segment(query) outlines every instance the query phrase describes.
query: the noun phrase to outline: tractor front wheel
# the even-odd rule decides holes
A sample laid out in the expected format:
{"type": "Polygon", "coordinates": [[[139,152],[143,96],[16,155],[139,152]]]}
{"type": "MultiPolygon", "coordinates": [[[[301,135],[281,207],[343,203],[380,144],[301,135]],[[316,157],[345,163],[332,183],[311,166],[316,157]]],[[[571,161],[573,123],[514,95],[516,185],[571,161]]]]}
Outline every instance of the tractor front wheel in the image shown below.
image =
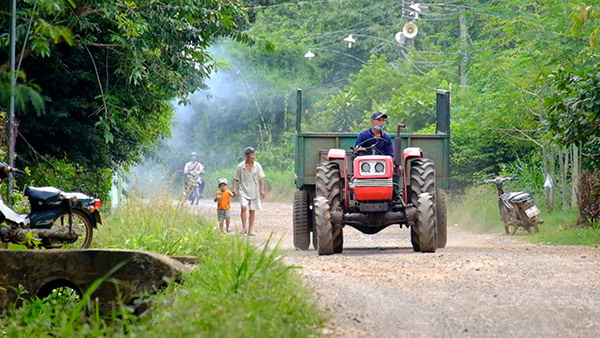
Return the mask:
{"type": "Polygon", "coordinates": [[[330,255],[334,253],[333,232],[333,228],[331,222],[330,206],[326,198],[321,196],[314,199],[315,229],[318,237],[317,246],[318,255],[330,255]]]}
{"type": "Polygon", "coordinates": [[[314,205],[315,221],[315,225],[313,231],[317,231],[317,248],[320,256],[321,255],[343,252],[343,232],[341,228],[333,228],[331,221],[331,211],[341,209],[342,201],[342,189],[340,169],[338,163],[334,162],[324,162],[317,165],[316,178],[316,196],[314,205]],[[319,208],[325,208],[325,204],[322,200],[317,207],[317,199],[322,198],[326,201],[327,211],[319,210],[319,208]],[[326,218],[328,219],[327,224],[323,224],[326,218]]]}
{"type": "Polygon", "coordinates": [[[433,195],[428,193],[419,194],[418,201],[418,211],[419,215],[416,223],[411,228],[411,239],[415,248],[415,251],[426,252],[435,252],[437,247],[437,231],[436,227],[435,204],[433,200],[433,195]]]}

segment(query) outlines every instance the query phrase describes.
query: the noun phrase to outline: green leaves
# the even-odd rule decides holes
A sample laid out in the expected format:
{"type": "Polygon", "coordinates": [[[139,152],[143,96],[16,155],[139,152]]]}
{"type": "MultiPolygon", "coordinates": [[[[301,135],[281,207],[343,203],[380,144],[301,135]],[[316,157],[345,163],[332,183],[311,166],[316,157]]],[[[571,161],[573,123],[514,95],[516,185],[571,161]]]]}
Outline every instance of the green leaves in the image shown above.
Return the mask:
{"type": "MultiPolygon", "coordinates": [[[[547,130],[553,135],[555,142],[565,145],[582,145],[585,153],[597,154],[600,149],[600,58],[594,57],[588,65],[578,69],[562,68],[553,73],[548,79],[548,84],[554,88],[555,92],[544,101],[545,105],[548,109],[546,120],[547,130]]],[[[600,159],[593,156],[588,159],[596,170],[600,169],[600,159]]]]}

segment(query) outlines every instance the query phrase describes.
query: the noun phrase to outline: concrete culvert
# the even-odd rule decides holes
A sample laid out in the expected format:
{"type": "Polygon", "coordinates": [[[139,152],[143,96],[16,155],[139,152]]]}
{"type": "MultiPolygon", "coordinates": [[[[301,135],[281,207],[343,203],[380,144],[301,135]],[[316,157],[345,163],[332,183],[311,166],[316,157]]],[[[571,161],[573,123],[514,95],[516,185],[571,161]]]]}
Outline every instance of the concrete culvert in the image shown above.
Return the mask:
{"type": "Polygon", "coordinates": [[[36,297],[40,299],[50,298],[52,299],[56,299],[60,298],[62,302],[63,301],[68,302],[72,301],[77,302],[82,299],[83,295],[80,289],[72,282],[68,280],[64,279],[56,279],[51,281],[44,284],[36,293],[36,297]]]}

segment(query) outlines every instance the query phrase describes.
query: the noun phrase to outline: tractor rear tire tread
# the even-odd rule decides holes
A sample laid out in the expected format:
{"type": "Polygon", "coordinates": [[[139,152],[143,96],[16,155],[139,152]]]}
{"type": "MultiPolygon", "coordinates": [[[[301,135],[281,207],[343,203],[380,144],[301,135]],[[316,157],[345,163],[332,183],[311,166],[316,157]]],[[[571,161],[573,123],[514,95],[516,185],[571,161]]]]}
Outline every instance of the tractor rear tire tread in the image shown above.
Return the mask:
{"type": "Polygon", "coordinates": [[[295,249],[304,250],[308,250],[310,245],[310,213],[308,192],[300,190],[295,192],[294,196],[293,211],[293,241],[295,249]]]}
{"type": "Polygon", "coordinates": [[[436,193],[435,180],[435,168],[433,160],[422,158],[412,160],[411,165],[410,173],[411,185],[411,201],[414,203],[418,198],[421,193],[431,193],[432,195],[436,193]]]}
{"type": "Polygon", "coordinates": [[[436,201],[436,211],[437,243],[437,248],[445,248],[447,243],[447,197],[445,191],[442,189],[437,189],[435,203],[436,201]]]}

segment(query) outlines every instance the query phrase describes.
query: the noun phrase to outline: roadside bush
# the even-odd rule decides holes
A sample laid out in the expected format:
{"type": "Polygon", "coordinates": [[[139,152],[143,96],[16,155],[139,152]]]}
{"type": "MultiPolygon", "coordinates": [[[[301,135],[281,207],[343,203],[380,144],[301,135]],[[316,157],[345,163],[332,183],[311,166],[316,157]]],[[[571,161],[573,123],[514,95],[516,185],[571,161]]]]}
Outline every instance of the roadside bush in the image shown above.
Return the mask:
{"type": "Polygon", "coordinates": [[[539,194],[543,193],[544,176],[542,160],[540,152],[533,152],[529,157],[516,159],[515,161],[499,165],[501,166],[500,176],[514,177],[519,179],[518,183],[513,184],[520,191],[526,191],[533,194],[539,194]]]}
{"type": "Polygon", "coordinates": [[[123,336],[158,337],[300,337],[315,336],[324,319],[315,305],[310,302],[310,292],[302,283],[291,267],[284,264],[279,249],[268,242],[258,247],[253,246],[244,238],[222,235],[215,228],[216,220],[195,213],[183,203],[174,203],[168,193],[145,196],[132,192],[126,204],[107,217],[94,238],[93,247],[103,247],[150,250],[165,254],[192,255],[198,258],[196,269],[184,276],[182,284],[171,284],[158,295],[151,296],[151,310],[143,316],[134,316],[131,309],[125,306],[113,314],[103,317],[93,311],[86,317],[86,303],[45,302],[38,300],[25,302],[24,306],[12,309],[0,315],[0,336],[16,337],[83,336],[97,337],[102,336],[119,337],[123,336]]]}
{"type": "Polygon", "coordinates": [[[467,188],[460,196],[452,195],[448,209],[448,220],[450,225],[454,224],[471,230],[480,231],[504,232],[498,209],[498,197],[494,185],[488,185],[477,185],[467,188]]]}
{"type": "Polygon", "coordinates": [[[579,195],[578,200],[579,213],[578,218],[578,226],[587,226],[600,223],[600,177],[584,170],[581,175],[578,191],[579,195]]]}

